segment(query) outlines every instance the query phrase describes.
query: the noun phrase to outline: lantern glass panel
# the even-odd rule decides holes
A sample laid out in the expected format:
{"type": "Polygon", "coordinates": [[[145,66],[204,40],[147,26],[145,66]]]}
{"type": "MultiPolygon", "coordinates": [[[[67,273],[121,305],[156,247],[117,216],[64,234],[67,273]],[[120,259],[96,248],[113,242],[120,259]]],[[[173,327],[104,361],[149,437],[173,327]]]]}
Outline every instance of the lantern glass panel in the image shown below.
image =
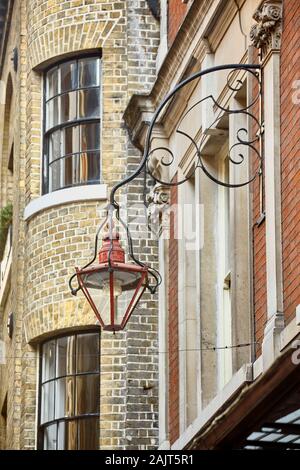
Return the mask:
{"type": "Polygon", "coordinates": [[[128,310],[132,312],[144,289],[144,283],[139,287],[143,272],[137,271],[123,270],[115,268],[110,272],[104,268],[90,272],[81,274],[81,280],[91,299],[94,305],[94,310],[96,309],[100,316],[105,326],[114,325],[120,327],[126,315],[127,318],[128,310]],[[111,287],[113,300],[111,303],[111,287]],[[137,294],[135,295],[136,290],[138,290],[137,294]],[[132,298],[134,299],[131,305],[132,298]]]}
{"type": "Polygon", "coordinates": [[[114,273],[114,283],[115,301],[114,308],[115,324],[120,326],[125,318],[127,319],[129,315],[133,310],[144,289],[144,282],[139,286],[143,273],[139,272],[132,272],[130,273],[116,270],[114,273]]]}

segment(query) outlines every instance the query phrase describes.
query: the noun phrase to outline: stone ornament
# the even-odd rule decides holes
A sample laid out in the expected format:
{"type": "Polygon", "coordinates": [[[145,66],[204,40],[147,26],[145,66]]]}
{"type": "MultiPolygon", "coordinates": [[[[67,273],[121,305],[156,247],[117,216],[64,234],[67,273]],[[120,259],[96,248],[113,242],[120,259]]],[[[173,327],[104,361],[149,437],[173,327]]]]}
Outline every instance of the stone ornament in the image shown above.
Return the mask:
{"type": "Polygon", "coordinates": [[[282,24],[282,0],[267,1],[269,0],[263,2],[260,6],[254,13],[253,17],[257,24],[253,25],[250,31],[250,38],[254,46],[261,49],[264,58],[270,50],[279,50],[281,46],[282,24]]]}
{"type": "Polygon", "coordinates": [[[170,193],[170,188],[166,186],[160,184],[156,184],[151,192],[148,196],[148,206],[147,210],[148,226],[153,234],[158,238],[161,233],[161,229],[169,231],[169,215],[170,193]]]}

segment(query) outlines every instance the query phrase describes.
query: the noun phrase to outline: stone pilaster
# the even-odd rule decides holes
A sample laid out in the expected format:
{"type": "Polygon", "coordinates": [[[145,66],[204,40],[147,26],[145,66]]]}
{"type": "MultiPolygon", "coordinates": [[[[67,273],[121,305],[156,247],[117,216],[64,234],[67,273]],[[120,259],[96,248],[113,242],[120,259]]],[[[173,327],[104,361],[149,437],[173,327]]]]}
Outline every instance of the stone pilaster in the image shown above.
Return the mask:
{"type": "Polygon", "coordinates": [[[265,190],[266,224],[266,257],[267,279],[267,321],[262,348],[263,360],[263,366],[266,370],[272,363],[280,351],[279,344],[279,336],[284,326],[283,302],[282,267],[281,200],[280,125],[280,54],[282,27],[282,0],[268,0],[263,2],[255,12],[253,17],[257,23],[251,29],[250,36],[254,46],[260,49],[263,75],[263,104],[264,126],[265,190]]]}

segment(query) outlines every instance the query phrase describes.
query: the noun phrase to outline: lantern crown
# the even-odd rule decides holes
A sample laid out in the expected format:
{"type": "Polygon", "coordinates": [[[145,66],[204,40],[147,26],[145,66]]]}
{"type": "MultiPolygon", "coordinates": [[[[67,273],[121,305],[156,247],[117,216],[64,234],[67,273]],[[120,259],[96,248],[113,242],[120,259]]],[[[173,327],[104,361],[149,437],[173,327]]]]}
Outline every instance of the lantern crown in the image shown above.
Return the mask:
{"type": "Polygon", "coordinates": [[[110,239],[109,233],[105,233],[102,239],[103,243],[98,255],[100,264],[109,263],[125,263],[125,253],[120,243],[120,239],[118,231],[114,231],[110,239]]]}

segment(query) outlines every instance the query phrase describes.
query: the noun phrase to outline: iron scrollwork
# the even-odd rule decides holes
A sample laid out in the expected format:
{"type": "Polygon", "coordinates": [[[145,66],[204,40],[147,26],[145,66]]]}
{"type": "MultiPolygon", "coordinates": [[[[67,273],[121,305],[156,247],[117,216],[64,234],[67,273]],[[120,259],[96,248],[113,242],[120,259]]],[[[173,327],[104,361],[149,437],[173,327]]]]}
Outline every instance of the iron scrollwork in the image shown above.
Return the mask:
{"type": "Polygon", "coordinates": [[[251,110],[260,98],[261,94],[261,86],[259,69],[260,65],[240,65],[236,66],[232,65],[231,66],[217,67],[200,72],[194,75],[178,85],[166,98],[155,114],[149,128],[144,156],[144,163],[147,173],[155,182],[163,185],[176,186],[184,183],[192,177],[198,167],[214,182],[225,187],[236,188],[248,185],[262,172],[262,160],[260,152],[255,145],[260,140],[261,128],[261,124],[257,118],[251,110]],[[160,179],[149,167],[149,161],[152,155],[156,152],[165,152],[165,155],[161,158],[160,163],[162,167],[169,167],[175,162],[179,160],[171,149],[166,147],[160,147],[152,148],[152,144],[155,139],[152,138],[153,130],[160,114],[171,100],[183,87],[207,73],[214,71],[222,70],[235,67],[230,71],[227,77],[227,88],[234,93],[239,91],[244,83],[239,79],[233,77],[233,74],[240,70],[244,70],[252,75],[257,82],[258,86],[258,91],[256,95],[249,104],[242,108],[234,109],[226,108],[219,103],[213,95],[206,96],[194,104],[186,111],[181,119],[175,132],[187,139],[194,149],[196,159],[193,173],[189,173],[187,177],[175,182],[167,181],[160,179]],[[235,114],[241,114],[248,118],[253,123],[256,128],[255,136],[249,138],[249,132],[246,127],[242,127],[237,130],[235,141],[229,149],[228,156],[230,162],[235,165],[241,165],[245,160],[245,152],[251,150],[257,158],[258,162],[257,169],[246,181],[242,181],[238,183],[227,183],[216,178],[209,170],[205,164],[202,152],[203,145],[209,130],[218,128],[218,124],[225,116],[229,116],[235,114]],[[213,106],[219,112],[219,116],[217,116],[202,135],[199,142],[196,142],[195,138],[181,128],[181,125],[194,109],[210,99],[213,106]],[[238,155],[233,156],[234,151],[240,148],[238,155]]]}
{"type": "MultiPolygon", "coordinates": [[[[250,184],[257,176],[262,174],[262,164],[261,145],[258,145],[262,132],[262,124],[255,115],[253,109],[256,104],[260,105],[259,101],[261,97],[261,66],[256,64],[228,64],[214,67],[199,71],[181,82],[169,93],[158,107],[152,118],[148,128],[143,156],[140,163],[134,172],[116,184],[111,190],[109,204],[107,210],[107,219],[99,228],[96,235],[94,257],[85,267],[90,265],[96,260],[99,234],[107,226],[112,243],[113,221],[113,216],[125,231],[128,244],[128,254],[133,262],[141,266],[146,266],[137,257],[134,252],[132,238],[128,226],[120,216],[120,206],[116,199],[117,192],[124,186],[128,184],[144,172],[144,186],[147,187],[147,178],[166,187],[177,186],[182,184],[192,177],[197,169],[202,170],[206,176],[219,185],[230,188],[239,188],[250,184]],[[171,148],[164,146],[153,147],[155,141],[154,130],[161,116],[171,103],[174,97],[186,87],[206,75],[227,71],[227,90],[233,94],[240,91],[244,82],[239,78],[239,73],[248,73],[256,82],[257,93],[251,101],[242,108],[232,109],[228,106],[222,105],[213,95],[209,95],[199,100],[186,111],[177,126],[176,134],[185,138],[195,153],[195,163],[192,171],[185,177],[178,181],[166,181],[156,175],[150,163],[156,151],[164,154],[160,161],[162,167],[167,168],[178,162],[178,157],[171,148]],[[256,168],[253,173],[244,181],[232,182],[221,181],[216,175],[212,174],[206,164],[202,150],[208,133],[217,128],[223,118],[238,114],[242,115],[253,125],[243,126],[236,131],[235,141],[229,149],[228,158],[231,164],[239,166],[246,162],[246,155],[254,155],[257,161],[256,168]],[[198,141],[181,126],[196,108],[210,100],[214,110],[215,117],[198,141]],[[256,129],[252,135],[248,128],[256,129]]],[[[161,283],[161,274],[152,267],[147,266],[149,273],[154,281],[146,287],[153,294],[161,283]]],[[[72,284],[75,275],[70,278],[69,284],[72,294],[76,294],[80,288],[73,289],[72,284]]],[[[149,205],[145,197],[145,206],[149,205]]]]}

